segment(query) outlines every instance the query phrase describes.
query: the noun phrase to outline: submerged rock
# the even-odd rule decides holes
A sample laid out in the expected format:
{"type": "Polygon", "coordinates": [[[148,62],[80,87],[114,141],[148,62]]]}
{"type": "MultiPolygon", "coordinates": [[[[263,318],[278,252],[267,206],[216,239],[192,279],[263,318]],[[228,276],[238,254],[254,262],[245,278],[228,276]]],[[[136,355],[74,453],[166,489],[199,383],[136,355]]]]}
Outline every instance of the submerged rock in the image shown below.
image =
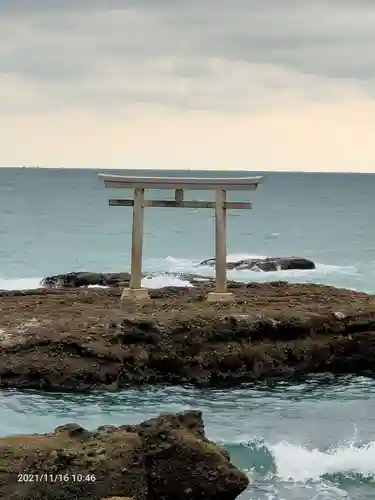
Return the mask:
{"type": "MultiPolygon", "coordinates": [[[[231,270],[234,269],[242,270],[263,271],[270,272],[268,271],[291,270],[304,270],[315,269],[316,267],[314,262],[308,259],[299,257],[269,257],[271,258],[257,259],[245,259],[233,262],[227,262],[227,268],[231,270]]],[[[202,261],[199,265],[215,266],[215,259],[213,258],[202,261]]]]}
{"type": "Polygon", "coordinates": [[[109,432],[89,431],[74,423],[56,428],[53,433],[41,435],[29,435],[0,438],[0,498],[12,500],[65,500],[78,499],[82,500],[124,498],[136,500],[194,500],[223,498],[233,500],[249,485],[248,477],[232,465],[226,452],[205,437],[201,411],[189,411],[182,413],[163,415],[136,425],[115,427],[109,432]]]}

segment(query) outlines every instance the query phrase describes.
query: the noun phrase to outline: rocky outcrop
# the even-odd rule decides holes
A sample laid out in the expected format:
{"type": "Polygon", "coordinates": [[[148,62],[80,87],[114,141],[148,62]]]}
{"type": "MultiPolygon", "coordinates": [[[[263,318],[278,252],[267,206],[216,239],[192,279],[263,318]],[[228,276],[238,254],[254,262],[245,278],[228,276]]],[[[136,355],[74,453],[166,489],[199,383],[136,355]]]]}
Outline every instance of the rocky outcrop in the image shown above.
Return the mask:
{"type": "MultiPolygon", "coordinates": [[[[84,272],[71,272],[68,273],[50,276],[43,279],[40,283],[42,287],[59,289],[57,288],[69,288],[98,287],[121,288],[128,287],[130,282],[130,273],[106,273],[84,272]]],[[[177,276],[181,279],[189,282],[193,285],[200,285],[203,281],[213,283],[215,280],[202,276],[193,274],[169,273],[165,273],[173,276],[177,276]]],[[[155,276],[152,274],[148,274],[144,276],[150,277],[155,276]]]]}
{"type": "Polygon", "coordinates": [[[211,284],[187,289],[150,290],[151,301],[147,303],[132,303],[120,301],[120,289],[47,289],[24,292],[6,292],[1,294],[0,336],[0,388],[32,388],[42,390],[60,390],[87,391],[95,389],[117,389],[131,385],[164,383],[227,386],[268,377],[292,377],[318,372],[351,373],[375,372],[375,296],[319,285],[294,285],[283,282],[264,284],[237,284],[230,287],[237,299],[232,304],[208,303],[205,298],[211,284]]]}
{"type": "Polygon", "coordinates": [[[18,436],[0,438],[0,497],[9,500],[69,500],[74,499],[91,500],[115,497],[127,497],[136,500],[183,500],[220,499],[234,500],[247,486],[249,481],[246,475],[232,465],[227,452],[205,437],[201,411],[189,411],[184,413],[164,415],[144,422],[139,425],[104,426],[90,432],[76,424],[70,424],[59,427],[51,434],[18,436]]]}
{"type": "MultiPolygon", "coordinates": [[[[105,273],[87,272],[81,271],[49,276],[42,280],[41,286],[51,288],[73,288],[93,286],[118,287],[128,287],[130,280],[130,273],[126,272],[118,273],[105,273]]],[[[308,259],[297,257],[254,259],[247,259],[234,262],[228,262],[227,267],[230,269],[260,271],[297,270],[298,269],[302,270],[315,269],[315,263],[308,259]]],[[[212,280],[196,274],[167,273],[185,279],[194,285],[198,285],[204,279],[211,282],[212,280]]],[[[201,262],[200,265],[211,266],[215,266],[215,259],[208,259],[201,262]]],[[[152,277],[152,273],[146,276],[152,277]]]]}
{"type": "Polygon", "coordinates": [[[130,279],[130,274],[126,272],[124,273],[106,273],[84,272],[72,272],[70,273],[55,275],[44,278],[41,282],[41,286],[56,288],[74,288],[92,286],[123,287],[129,285],[130,279]]]}
{"type": "MultiPolygon", "coordinates": [[[[259,271],[267,271],[265,272],[284,270],[308,270],[316,268],[315,263],[309,259],[297,257],[271,257],[273,258],[255,259],[246,259],[227,263],[227,268],[229,269],[259,271]]],[[[200,265],[213,266],[215,265],[215,259],[209,259],[201,262],[200,265]]]]}

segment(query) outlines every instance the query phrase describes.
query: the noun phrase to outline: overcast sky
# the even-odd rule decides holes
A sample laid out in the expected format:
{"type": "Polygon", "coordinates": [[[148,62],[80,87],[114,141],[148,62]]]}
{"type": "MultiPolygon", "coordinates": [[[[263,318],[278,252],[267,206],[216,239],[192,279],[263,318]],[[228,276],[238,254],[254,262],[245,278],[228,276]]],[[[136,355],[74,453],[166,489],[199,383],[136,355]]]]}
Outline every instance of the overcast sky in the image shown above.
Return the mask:
{"type": "Polygon", "coordinates": [[[0,0],[0,162],[1,166],[34,165],[57,167],[136,168],[165,168],[334,171],[375,172],[375,0],[80,0],[79,0],[0,0]]]}

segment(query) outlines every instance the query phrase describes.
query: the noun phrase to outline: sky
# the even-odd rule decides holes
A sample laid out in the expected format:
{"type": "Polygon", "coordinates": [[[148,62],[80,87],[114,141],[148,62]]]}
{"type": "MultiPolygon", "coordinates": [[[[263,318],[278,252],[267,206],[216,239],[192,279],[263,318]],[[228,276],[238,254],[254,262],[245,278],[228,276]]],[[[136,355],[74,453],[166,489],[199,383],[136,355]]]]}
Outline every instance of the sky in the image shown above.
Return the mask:
{"type": "Polygon", "coordinates": [[[275,171],[375,172],[375,2],[370,0],[14,0],[0,0],[0,166],[25,166],[103,168],[188,169],[275,171]]]}

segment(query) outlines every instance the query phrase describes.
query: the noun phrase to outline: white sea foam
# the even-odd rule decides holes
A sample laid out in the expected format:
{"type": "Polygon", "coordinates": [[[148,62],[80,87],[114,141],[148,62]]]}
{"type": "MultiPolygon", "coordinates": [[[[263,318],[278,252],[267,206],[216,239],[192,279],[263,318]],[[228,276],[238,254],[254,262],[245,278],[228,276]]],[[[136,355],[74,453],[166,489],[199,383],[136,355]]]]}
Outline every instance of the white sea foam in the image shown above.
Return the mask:
{"type": "Polygon", "coordinates": [[[275,444],[265,443],[256,439],[246,442],[239,437],[234,440],[224,441],[216,438],[216,441],[229,448],[231,455],[241,462],[245,471],[253,478],[257,484],[264,484],[265,478],[267,482],[267,490],[275,496],[268,497],[274,500],[293,498],[314,500],[321,499],[340,500],[344,499],[348,500],[356,498],[348,495],[348,484],[358,488],[360,484],[375,484],[375,442],[359,444],[356,435],[354,438],[335,446],[328,450],[309,447],[305,445],[281,441],[275,444]],[[293,496],[289,497],[292,490],[293,496]]]}
{"type": "MultiPolygon", "coordinates": [[[[318,263],[316,263],[316,269],[310,270],[288,270],[267,272],[246,270],[228,270],[228,279],[238,281],[249,281],[262,282],[282,280],[296,282],[320,282],[336,276],[357,276],[358,272],[354,266],[340,266],[318,263]]],[[[170,256],[164,259],[153,259],[145,263],[145,266],[149,272],[181,274],[186,273],[197,274],[204,277],[213,277],[215,272],[214,267],[204,265],[200,265],[201,259],[180,259],[170,256]]],[[[267,256],[255,254],[236,253],[238,254],[228,254],[228,262],[250,259],[264,258],[267,256]]]]}
{"type": "Polygon", "coordinates": [[[154,277],[144,278],[142,281],[142,287],[153,289],[157,289],[168,286],[183,287],[192,287],[191,283],[187,280],[183,280],[177,277],[169,275],[159,275],[154,277]]]}
{"type": "Polygon", "coordinates": [[[354,443],[347,443],[334,448],[328,451],[323,451],[316,449],[309,449],[305,447],[284,442],[268,447],[273,457],[275,463],[277,476],[282,480],[287,481],[304,482],[312,480],[316,481],[324,477],[341,475],[342,476],[359,475],[363,478],[375,478],[375,442],[371,442],[366,445],[357,445],[354,443]]]}
{"type": "MultiPolygon", "coordinates": [[[[163,259],[149,259],[145,261],[144,266],[145,272],[151,275],[143,279],[142,286],[149,288],[160,288],[168,286],[191,286],[188,280],[183,278],[181,275],[186,274],[195,274],[207,278],[214,277],[215,269],[210,266],[199,265],[202,259],[177,258],[169,256],[163,259]]],[[[277,271],[268,272],[244,270],[228,270],[228,279],[238,281],[247,281],[264,282],[281,280],[295,282],[322,282],[329,281],[333,284],[335,277],[345,276],[349,277],[358,275],[356,268],[351,266],[339,266],[317,263],[315,270],[299,270],[277,271]]],[[[41,278],[24,278],[16,279],[0,278],[0,289],[7,290],[17,290],[34,289],[40,287],[41,278]]],[[[265,255],[238,253],[228,255],[228,262],[247,259],[265,258],[265,255]]],[[[98,288],[100,286],[92,286],[98,288]]]]}

